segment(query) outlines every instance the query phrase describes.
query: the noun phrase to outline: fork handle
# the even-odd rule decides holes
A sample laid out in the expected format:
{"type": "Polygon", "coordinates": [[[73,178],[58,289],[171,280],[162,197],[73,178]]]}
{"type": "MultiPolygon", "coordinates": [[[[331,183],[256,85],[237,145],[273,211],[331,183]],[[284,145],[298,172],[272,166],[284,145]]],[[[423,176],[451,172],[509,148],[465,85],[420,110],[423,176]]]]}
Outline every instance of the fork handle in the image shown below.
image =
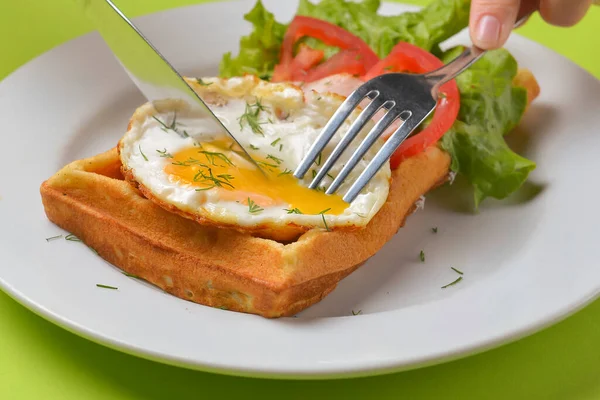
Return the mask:
{"type": "Polygon", "coordinates": [[[487,51],[474,46],[467,49],[456,58],[449,63],[438,69],[425,74],[424,75],[426,79],[434,82],[434,87],[437,88],[457,76],[487,53],[487,51]]]}
{"type": "MultiPolygon", "coordinates": [[[[434,88],[436,89],[445,83],[457,76],[488,52],[473,45],[471,48],[467,48],[463,53],[449,63],[438,69],[425,74],[424,73],[425,78],[434,82],[434,88]]],[[[533,11],[528,12],[516,21],[514,28],[517,28],[527,21],[527,20],[531,15],[533,11]]]]}

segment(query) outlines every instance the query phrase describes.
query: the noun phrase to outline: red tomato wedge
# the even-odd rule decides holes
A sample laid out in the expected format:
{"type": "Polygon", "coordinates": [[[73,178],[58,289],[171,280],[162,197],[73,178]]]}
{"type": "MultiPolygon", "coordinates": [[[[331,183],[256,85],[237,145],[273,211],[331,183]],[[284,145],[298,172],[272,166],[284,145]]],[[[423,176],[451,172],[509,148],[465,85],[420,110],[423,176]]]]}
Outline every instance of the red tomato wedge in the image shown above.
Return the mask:
{"type": "Polygon", "coordinates": [[[306,72],[304,79],[298,79],[307,82],[312,82],[332,75],[344,73],[352,75],[360,76],[364,75],[367,71],[363,62],[362,62],[360,53],[355,50],[342,50],[323,63],[318,65],[311,70],[306,72]]]}
{"type": "Polygon", "coordinates": [[[325,55],[324,51],[314,49],[306,45],[302,44],[296,56],[292,61],[293,65],[293,69],[299,69],[305,71],[319,64],[323,60],[325,55]]]}
{"type": "MultiPolygon", "coordinates": [[[[391,157],[390,163],[392,169],[397,168],[402,161],[423,151],[428,147],[436,143],[452,126],[457,118],[460,106],[460,96],[456,82],[452,80],[442,86],[440,90],[440,97],[431,122],[418,134],[405,140],[391,157]]],[[[434,70],[443,66],[442,61],[430,53],[409,43],[401,42],[393,48],[390,54],[379,62],[363,77],[365,81],[385,73],[394,72],[424,73],[434,70]]]]}
{"type": "MultiPolygon", "coordinates": [[[[380,60],[372,49],[360,38],[334,24],[314,18],[302,16],[296,16],[288,27],[284,39],[281,50],[280,62],[275,68],[272,81],[276,82],[289,81],[295,78],[304,81],[303,76],[310,76],[311,69],[301,69],[302,61],[295,62],[296,58],[302,54],[302,48],[296,57],[294,57],[294,47],[297,41],[306,36],[317,39],[330,46],[338,47],[342,50],[350,50],[354,51],[355,62],[348,68],[357,70],[356,64],[359,62],[365,67],[360,70],[368,71],[380,60]]],[[[323,63],[332,65],[324,67],[325,71],[334,69],[339,72],[354,73],[347,71],[339,71],[339,59],[347,60],[348,55],[346,53],[330,63],[331,59],[323,63]]],[[[323,70],[316,75],[321,76],[323,70]]]]}

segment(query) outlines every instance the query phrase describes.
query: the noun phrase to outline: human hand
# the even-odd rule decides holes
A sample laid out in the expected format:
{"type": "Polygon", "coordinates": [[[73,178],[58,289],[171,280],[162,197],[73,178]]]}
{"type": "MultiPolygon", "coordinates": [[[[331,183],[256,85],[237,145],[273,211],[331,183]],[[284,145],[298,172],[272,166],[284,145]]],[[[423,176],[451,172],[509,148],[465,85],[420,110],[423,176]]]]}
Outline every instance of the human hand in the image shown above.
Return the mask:
{"type": "Polygon", "coordinates": [[[543,19],[550,24],[565,27],[574,25],[582,19],[592,3],[592,0],[472,0],[470,20],[470,32],[473,43],[478,47],[489,50],[503,46],[510,34],[517,19],[529,12],[538,10],[543,19]]]}

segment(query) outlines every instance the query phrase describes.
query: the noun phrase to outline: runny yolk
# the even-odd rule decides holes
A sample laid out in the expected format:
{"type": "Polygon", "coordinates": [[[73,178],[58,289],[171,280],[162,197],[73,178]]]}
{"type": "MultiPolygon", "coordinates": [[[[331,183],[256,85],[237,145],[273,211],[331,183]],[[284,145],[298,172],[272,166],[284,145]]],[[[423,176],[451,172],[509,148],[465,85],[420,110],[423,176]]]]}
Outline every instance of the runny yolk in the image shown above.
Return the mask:
{"type": "Polygon", "coordinates": [[[249,201],[263,208],[279,205],[290,212],[306,214],[318,214],[324,212],[333,215],[340,215],[349,205],[338,195],[328,195],[323,192],[303,186],[293,175],[291,170],[282,170],[279,166],[281,160],[276,157],[255,160],[260,164],[264,174],[235,150],[230,142],[220,140],[185,149],[172,155],[171,162],[163,169],[172,179],[195,186],[198,191],[218,190],[220,199],[227,201],[237,201],[248,206],[249,201]]]}

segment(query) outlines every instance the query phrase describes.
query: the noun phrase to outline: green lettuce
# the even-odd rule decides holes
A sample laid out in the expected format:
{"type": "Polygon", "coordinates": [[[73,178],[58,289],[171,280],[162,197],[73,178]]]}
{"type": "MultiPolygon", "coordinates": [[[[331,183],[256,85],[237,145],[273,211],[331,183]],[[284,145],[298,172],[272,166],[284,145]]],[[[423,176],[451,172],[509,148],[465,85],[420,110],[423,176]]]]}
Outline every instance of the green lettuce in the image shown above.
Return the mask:
{"type": "Polygon", "coordinates": [[[225,54],[220,65],[220,75],[224,77],[240,76],[246,74],[252,74],[267,79],[272,75],[275,66],[279,60],[280,49],[287,26],[276,21],[273,14],[267,11],[260,0],[259,0],[251,11],[244,16],[245,20],[253,24],[253,30],[251,34],[240,39],[240,50],[237,57],[233,57],[230,52],[225,54]]]}
{"type": "MultiPolygon", "coordinates": [[[[517,62],[506,49],[501,49],[488,53],[480,60],[464,72],[456,79],[461,95],[461,105],[458,118],[452,129],[443,136],[440,144],[452,157],[451,169],[465,176],[473,186],[476,207],[487,197],[503,199],[518,189],[525,181],[530,173],[535,167],[535,163],[513,152],[504,140],[504,135],[512,130],[519,123],[527,105],[527,94],[526,89],[512,86],[512,82],[517,72],[517,62]]],[[[452,61],[457,51],[448,51],[442,59],[446,62],[452,61]]]]}
{"type": "Polygon", "coordinates": [[[470,0],[438,0],[417,12],[409,12],[394,16],[383,16],[376,14],[382,1],[378,0],[365,0],[359,3],[345,0],[323,0],[315,5],[307,0],[301,0],[297,14],[321,19],[337,25],[345,29],[364,40],[380,57],[385,57],[399,41],[409,42],[429,51],[436,49],[438,44],[459,32],[468,25],[470,0]]]}

